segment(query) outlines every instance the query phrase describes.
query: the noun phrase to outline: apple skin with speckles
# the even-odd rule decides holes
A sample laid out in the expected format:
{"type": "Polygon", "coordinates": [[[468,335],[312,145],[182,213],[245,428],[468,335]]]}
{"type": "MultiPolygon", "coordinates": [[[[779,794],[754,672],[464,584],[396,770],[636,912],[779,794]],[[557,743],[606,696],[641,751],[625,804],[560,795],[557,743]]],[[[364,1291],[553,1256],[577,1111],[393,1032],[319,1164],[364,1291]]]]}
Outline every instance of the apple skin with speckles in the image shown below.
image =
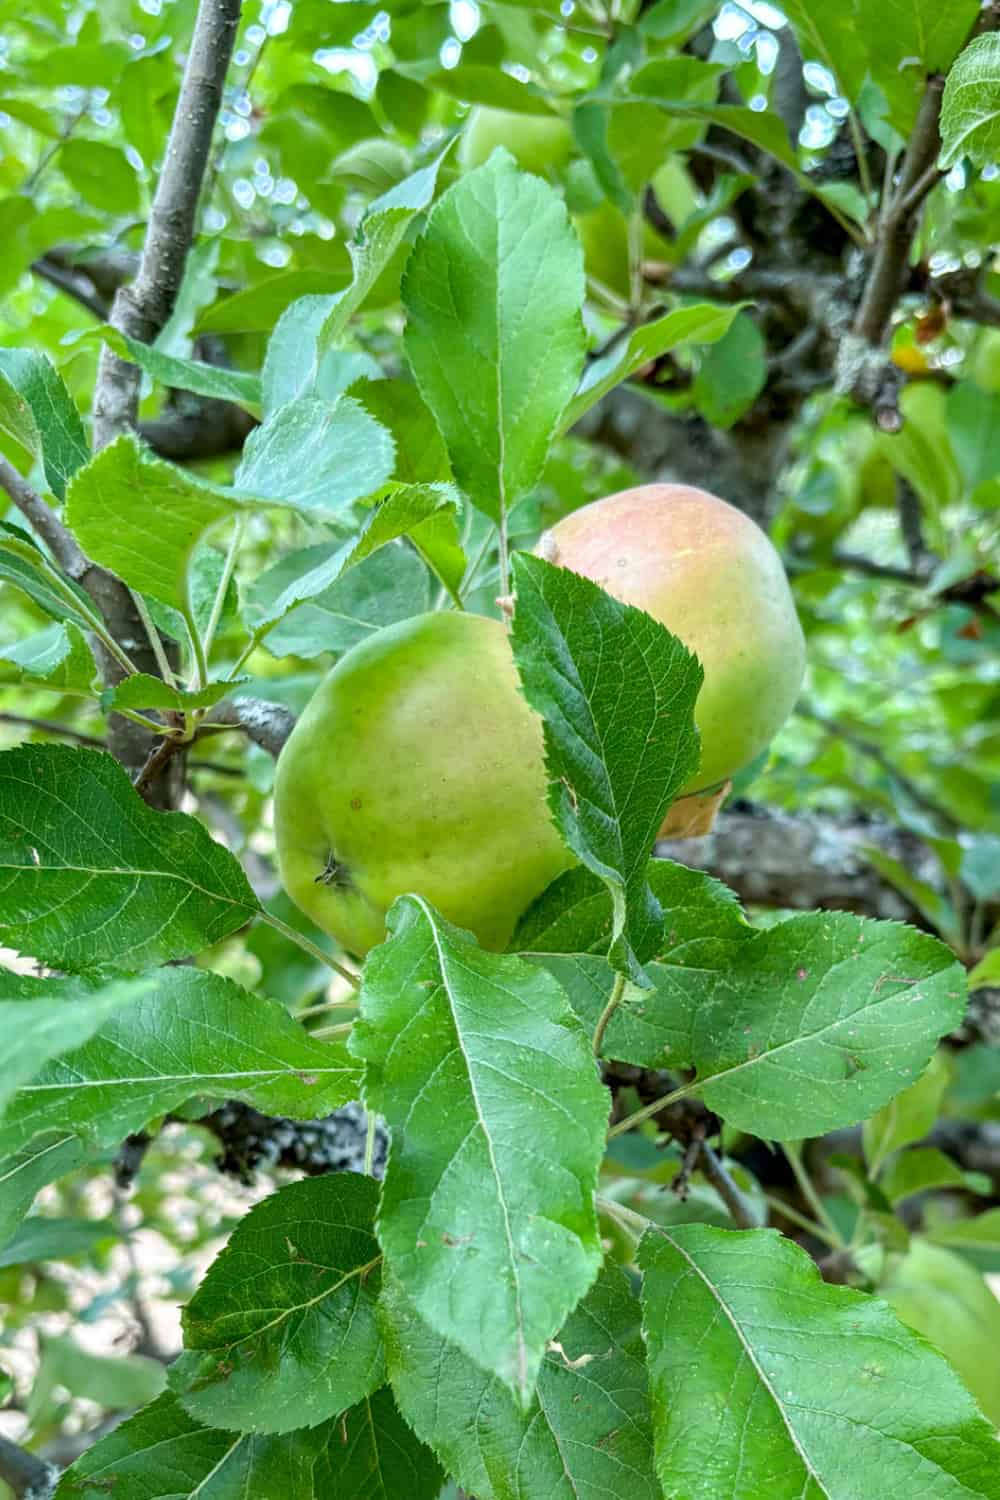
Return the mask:
{"type": "Polygon", "coordinates": [[[608,496],[572,512],[543,536],[537,551],[549,561],[587,577],[615,597],[652,615],[696,653],[706,674],[694,711],[702,743],[699,769],[681,791],[682,796],[716,786],[746,766],[763,751],[791,713],[801,688],[805,665],[805,642],[781,559],[768,537],[747,515],[711,493],[686,485],[650,484],[608,496]]]}
{"type": "Polygon", "coordinates": [[[552,822],[547,808],[542,723],[523,697],[505,629],[498,621],[466,613],[437,611],[385,628],[347,653],[322,682],[280,753],[275,782],[275,832],[282,883],[296,904],[350,953],[361,957],[385,937],[385,914],[396,897],[407,892],[422,895],[451,922],[472,931],[484,948],[503,950],[522,912],[554,878],[575,862],[552,822]]]}

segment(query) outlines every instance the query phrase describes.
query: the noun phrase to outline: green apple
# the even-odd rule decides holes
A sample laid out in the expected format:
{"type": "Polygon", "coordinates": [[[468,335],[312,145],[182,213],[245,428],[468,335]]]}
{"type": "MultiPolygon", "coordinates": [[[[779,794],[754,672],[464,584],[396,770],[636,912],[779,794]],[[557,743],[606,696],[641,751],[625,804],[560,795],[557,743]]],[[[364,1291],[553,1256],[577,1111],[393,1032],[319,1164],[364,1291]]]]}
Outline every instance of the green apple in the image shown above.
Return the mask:
{"type": "Polygon", "coordinates": [[[804,639],[780,556],[764,532],[745,514],[707,491],[683,485],[655,484],[624,491],[589,504],[567,516],[542,538],[538,551],[550,561],[588,577],[618,599],[643,609],[677,635],[700,659],[706,677],[694,710],[702,742],[700,768],[681,791],[684,796],[721,783],[757,758],[790,714],[801,687],[805,662],[804,639]]]}
{"type": "Polygon", "coordinates": [[[573,136],[568,123],[560,117],[548,115],[531,115],[484,106],[477,106],[471,110],[464,127],[459,147],[459,161],[464,170],[471,170],[485,163],[496,147],[506,147],[523,170],[543,176],[566,165],[573,150],[573,136]]]}
{"type": "Polygon", "coordinates": [[[288,894],[309,917],[359,957],[383,939],[385,912],[397,896],[409,892],[424,896],[449,920],[472,931],[485,948],[503,950],[523,909],[573,861],[548,815],[541,721],[523,698],[504,626],[494,620],[462,612],[428,613],[382,630],[346,653],[321,684],[280,754],[275,781],[275,830],[281,878],[288,894]]]}

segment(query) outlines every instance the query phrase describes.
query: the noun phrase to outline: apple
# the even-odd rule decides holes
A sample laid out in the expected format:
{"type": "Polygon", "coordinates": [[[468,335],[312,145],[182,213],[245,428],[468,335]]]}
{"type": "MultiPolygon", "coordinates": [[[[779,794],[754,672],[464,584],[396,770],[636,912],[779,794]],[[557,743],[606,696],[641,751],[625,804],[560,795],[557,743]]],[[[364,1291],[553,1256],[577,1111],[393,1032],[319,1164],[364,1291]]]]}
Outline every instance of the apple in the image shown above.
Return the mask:
{"type": "Polygon", "coordinates": [[[618,599],[648,612],[698,655],[706,676],[694,712],[701,739],[701,766],[680,793],[685,796],[718,785],[757,758],[789,716],[801,687],[805,662],[805,643],[781,559],[767,536],[747,515],[707,491],[684,485],[650,484],[611,495],[572,512],[542,537],[537,552],[550,561],[589,578],[618,599]]]}
{"type": "Polygon", "coordinates": [[[281,751],[275,781],[275,836],[282,883],[296,904],[349,952],[361,957],[383,939],[386,910],[401,893],[420,893],[451,921],[472,931],[484,948],[503,950],[523,909],[574,861],[548,815],[541,721],[523,698],[505,629],[498,621],[461,612],[426,613],[384,629],[347,652],[323,681],[281,751]]]}
{"type": "Polygon", "coordinates": [[[560,117],[549,115],[532,115],[477,105],[471,110],[464,127],[459,147],[459,161],[464,170],[471,170],[485,163],[496,147],[506,147],[523,170],[542,176],[564,167],[573,151],[573,137],[569,124],[560,117]]]}

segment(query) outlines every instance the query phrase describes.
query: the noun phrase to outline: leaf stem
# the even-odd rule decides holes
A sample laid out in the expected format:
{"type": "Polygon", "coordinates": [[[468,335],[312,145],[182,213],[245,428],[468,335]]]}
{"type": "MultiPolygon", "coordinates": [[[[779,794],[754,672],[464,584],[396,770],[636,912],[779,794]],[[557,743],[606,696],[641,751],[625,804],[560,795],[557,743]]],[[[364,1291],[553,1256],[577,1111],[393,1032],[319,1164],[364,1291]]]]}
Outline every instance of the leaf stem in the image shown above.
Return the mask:
{"type": "Polygon", "coordinates": [[[618,972],[615,977],[610,997],[596,1025],[593,1035],[592,1050],[595,1058],[600,1056],[606,1032],[612,1018],[620,1005],[624,993],[625,979],[624,973],[618,972]]]}
{"type": "Polygon", "coordinates": [[[161,638],[144,599],[138,591],[129,589],[130,594],[147,636],[163,680],[171,687],[176,687],[176,681],[161,638]]]}
{"type": "Polygon", "coordinates": [[[186,609],[184,613],[184,617],[192,652],[194,659],[194,669],[192,685],[195,690],[200,690],[206,686],[208,681],[208,668],[204,644],[190,610],[186,609]]]}
{"type": "Polygon", "coordinates": [[[505,597],[509,595],[510,590],[508,538],[507,533],[507,515],[505,503],[501,502],[500,515],[498,525],[498,540],[500,583],[500,594],[505,597]]]}
{"type": "Polygon", "coordinates": [[[815,1237],[832,1249],[839,1249],[836,1239],[821,1225],[798,1211],[782,1199],[774,1195],[766,1194],[767,1205],[780,1215],[815,1237]]]}
{"type": "Polygon", "coordinates": [[[614,1125],[609,1129],[607,1137],[609,1141],[643,1123],[670,1105],[697,1092],[698,1084],[693,1081],[650,1103],[614,1125]]]}
{"type": "Polygon", "coordinates": [[[652,1221],[614,1199],[598,1195],[596,1202],[598,1209],[617,1221],[637,1243],[651,1226],[652,1221]]]}
{"type": "Polygon", "coordinates": [[[258,918],[277,931],[305,952],[309,953],[316,961],[331,969],[350,984],[354,988],[359,988],[360,980],[358,975],[339,963],[310,939],[287,924],[273,914],[262,909],[256,913],[258,918]]]}
{"type": "Polygon", "coordinates": [[[781,1148],[789,1163],[803,1196],[809,1204],[818,1221],[832,1238],[833,1246],[838,1249],[846,1249],[846,1243],[822,1202],[804,1167],[799,1142],[780,1142],[781,1148]]]}
{"type": "Polygon", "coordinates": [[[363,1170],[365,1175],[373,1176],[374,1155],[376,1140],[377,1116],[371,1108],[367,1107],[366,1111],[367,1117],[367,1130],[363,1170]]]}
{"type": "Polygon", "coordinates": [[[245,533],[246,518],[244,514],[239,514],[236,519],[225,558],[222,572],[203,637],[203,649],[207,661],[210,654],[212,643],[221,617],[227,591],[234,572],[237,556],[245,533]]]}

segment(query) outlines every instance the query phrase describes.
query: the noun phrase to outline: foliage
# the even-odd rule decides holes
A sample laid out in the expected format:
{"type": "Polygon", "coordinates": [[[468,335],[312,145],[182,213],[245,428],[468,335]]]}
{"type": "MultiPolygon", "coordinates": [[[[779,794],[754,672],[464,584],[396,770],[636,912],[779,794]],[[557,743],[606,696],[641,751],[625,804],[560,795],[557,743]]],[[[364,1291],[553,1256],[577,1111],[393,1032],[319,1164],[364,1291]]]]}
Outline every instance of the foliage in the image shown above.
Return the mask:
{"type": "Polygon", "coordinates": [[[0,276],[0,737],[0,1019],[9,1042],[0,1092],[0,1370],[8,1367],[0,1475],[18,1496],[52,1493],[55,1456],[59,1496],[344,1497],[622,1497],[849,1496],[885,1485],[1000,1498],[988,1330],[1000,1321],[986,1278],[1000,1268],[1000,1167],[967,1147],[1000,1118],[998,1040],[988,986],[1000,984],[1000,517],[999,15],[973,0],[788,0],[442,4],[253,0],[226,55],[225,0],[45,1],[6,23],[0,66],[5,251],[0,276]],[[384,627],[442,609],[503,619],[524,699],[543,723],[549,816],[574,863],[522,915],[506,953],[487,952],[417,890],[401,895],[363,966],[316,929],[276,887],[273,758],[330,665],[384,627]],[[652,845],[698,762],[698,659],[660,624],[535,552],[553,522],[599,496],[652,477],[703,483],[751,514],[781,547],[809,642],[808,700],[732,792],[835,844],[844,817],[863,828],[850,856],[882,894],[879,909],[817,910],[806,876],[794,912],[772,898],[752,846],[735,890],[652,845]],[[202,46],[224,80],[220,113],[177,106],[202,46]],[[367,1141],[335,1172],[325,1143],[345,1110],[367,1141]]]}

